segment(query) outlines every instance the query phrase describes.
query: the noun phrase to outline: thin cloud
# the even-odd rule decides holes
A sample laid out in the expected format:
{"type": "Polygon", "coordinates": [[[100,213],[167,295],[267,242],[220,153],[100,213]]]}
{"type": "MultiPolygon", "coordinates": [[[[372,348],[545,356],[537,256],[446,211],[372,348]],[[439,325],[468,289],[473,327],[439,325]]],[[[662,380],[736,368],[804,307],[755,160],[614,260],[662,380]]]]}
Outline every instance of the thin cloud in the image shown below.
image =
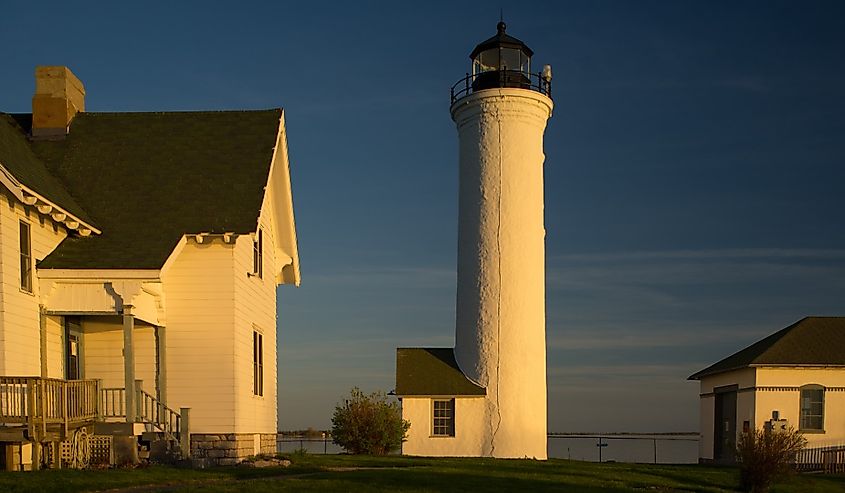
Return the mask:
{"type": "Polygon", "coordinates": [[[549,261],[584,262],[626,262],[649,261],[693,260],[730,260],[755,259],[759,260],[770,259],[806,259],[829,260],[845,260],[845,249],[794,249],[772,248],[747,248],[743,249],[668,250],[603,253],[585,253],[553,255],[549,257],[549,261]]]}

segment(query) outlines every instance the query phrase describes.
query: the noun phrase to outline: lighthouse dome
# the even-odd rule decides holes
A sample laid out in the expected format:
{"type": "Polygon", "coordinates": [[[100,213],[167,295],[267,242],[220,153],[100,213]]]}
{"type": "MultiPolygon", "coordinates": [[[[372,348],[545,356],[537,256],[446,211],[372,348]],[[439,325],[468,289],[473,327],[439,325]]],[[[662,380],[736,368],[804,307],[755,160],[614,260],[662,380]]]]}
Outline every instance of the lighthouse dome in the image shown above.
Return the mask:
{"type": "Polygon", "coordinates": [[[497,25],[497,34],[479,43],[470,53],[471,65],[471,72],[467,73],[466,77],[460,80],[452,87],[451,96],[453,102],[476,91],[494,88],[519,88],[537,91],[551,97],[550,77],[544,77],[542,73],[531,74],[531,58],[534,53],[524,42],[506,33],[507,25],[501,21],[497,25]]]}

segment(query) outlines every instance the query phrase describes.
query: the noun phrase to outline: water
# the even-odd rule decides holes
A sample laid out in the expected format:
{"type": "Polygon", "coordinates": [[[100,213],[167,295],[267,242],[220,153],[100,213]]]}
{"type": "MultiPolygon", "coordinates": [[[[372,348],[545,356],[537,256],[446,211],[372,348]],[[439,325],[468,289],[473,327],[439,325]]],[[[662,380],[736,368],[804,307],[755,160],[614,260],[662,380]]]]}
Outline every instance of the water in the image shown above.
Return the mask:
{"type": "Polygon", "coordinates": [[[342,448],[332,442],[331,439],[324,440],[320,438],[314,439],[285,438],[283,439],[277,439],[277,451],[280,453],[290,454],[299,449],[305,449],[308,454],[339,454],[345,452],[342,448]]]}
{"type": "MultiPolygon", "coordinates": [[[[605,462],[609,461],[633,463],[690,464],[698,463],[698,441],[694,439],[681,440],[668,438],[663,436],[609,437],[605,436],[600,440],[607,445],[601,448],[601,460],[605,462]]],[[[599,448],[596,444],[600,441],[595,437],[560,437],[550,436],[548,440],[548,453],[550,458],[557,458],[597,462],[599,458],[599,448]]]]}
{"type": "MultiPolygon", "coordinates": [[[[679,440],[660,436],[646,436],[631,437],[603,437],[602,442],[608,445],[601,448],[601,460],[605,462],[610,461],[634,463],[655,463],[655,445],[656,447],[656,462],[663,464],[693,464],[698,462],[698,442],[694,439],[679,440]]],[[[548,454],[550,458],[566,459],[597,462],[599,457],[598,439],[594,437],[550,436],[548,440],[548,454]]],[[[303,447],[310,454],[337,454],[345,452],[342,448],[331,442],[331,440],[313,439],[284,438],[277,441],[277,452],[289,454],[303,447]]]]}

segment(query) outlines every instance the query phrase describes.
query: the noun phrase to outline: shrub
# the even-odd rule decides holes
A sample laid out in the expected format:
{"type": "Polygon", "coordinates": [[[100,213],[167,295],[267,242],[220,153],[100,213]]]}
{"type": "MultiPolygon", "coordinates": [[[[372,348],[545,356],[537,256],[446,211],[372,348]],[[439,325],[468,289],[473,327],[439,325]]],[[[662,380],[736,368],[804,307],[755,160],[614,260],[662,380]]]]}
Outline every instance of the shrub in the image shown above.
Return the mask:
{"type": "Polygon", "coordinates": [[[737,444],[737,457],[740,462],[740,488],[744,491],[756,493],[767,493],[775,481],[793,471],[793,464],[798,453],[806,444],[806,439],[790,426],[787,430],[771,431],[767,429],[753,430],[742,434],[737,444]]]}
{"type": "Polygon", "coordinates": [[[382,391],[366,395],[356,387],[351,390],[350,395],[343,405],[339,405],[335,408],[332,420],[333,425],[331,434],[334,442],[349,452],[355,454],[384,455],[399,448],[406,438],[411,423],[402,419],[400,406],[395,402],[388,402],[386,395],[382,391]]]}

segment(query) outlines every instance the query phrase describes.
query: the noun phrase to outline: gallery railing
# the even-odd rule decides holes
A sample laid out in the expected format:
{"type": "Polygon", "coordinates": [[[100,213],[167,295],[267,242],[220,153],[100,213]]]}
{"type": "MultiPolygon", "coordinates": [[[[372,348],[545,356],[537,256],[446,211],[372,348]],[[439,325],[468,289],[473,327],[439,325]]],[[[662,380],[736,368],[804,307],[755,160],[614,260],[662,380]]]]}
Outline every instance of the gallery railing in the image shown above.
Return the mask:
{"type": "Polygon", "coordinates": [[[551,76],[544,76],[542,72],[534,73],[512,70],[497,70],[471,74],[467,73],[465,77],[457,81],[450,90],[450,98],[452,103],[477,91],[494,88],[517,88],[533,90],[552,98],[551,76]]]}

